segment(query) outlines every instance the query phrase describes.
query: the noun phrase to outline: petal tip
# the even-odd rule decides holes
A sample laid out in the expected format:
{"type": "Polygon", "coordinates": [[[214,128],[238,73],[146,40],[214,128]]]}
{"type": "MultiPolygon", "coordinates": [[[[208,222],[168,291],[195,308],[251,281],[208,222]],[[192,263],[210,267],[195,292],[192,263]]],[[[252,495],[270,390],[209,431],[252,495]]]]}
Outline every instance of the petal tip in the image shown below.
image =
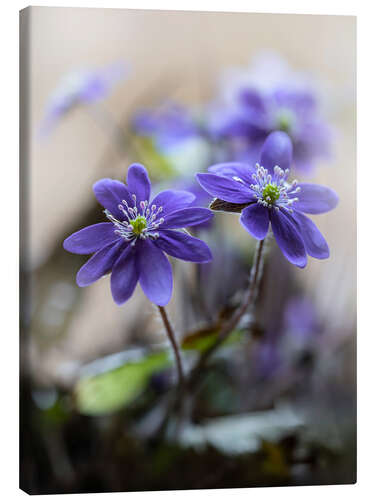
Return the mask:
{"type": "Polygon", "coordinates": [[[299,263],[295,263],[294,265],[299,268],[302,269],[306,268],[307,264],[307,259],[305,262],[299,263]]]}
{"type": "Polygon", "coordinates": [[[293,146],[290,137],[284,131],[274,131],[268,135],[261,149],[260,156],[260,162],[262,166],[270,170],[271,170],[277,165],[284,170],[290,167],[292,161],[293,151],[293,146]]]}
{"type": "Polygon", "coordinates": [[[156,305],[161,307],[165,306],[170,302],[171,298],[170,296],[168,299],[160,300],[154,302],[155,304],[156,305]]]}
{"type": "Polygon", "coordinates": [[[131,171],[136,170],[141,171],[147,173],[147,169],[146,168],[143,164],[139,163],[132,163],[128,168],[128,172],[131,171]]]}
{"type": "Polygon", "coordinates": [[[65,249],[63,250],[70,251],[69,248],[69,241],[68,241],[70,237],[68,237],[63,241],[62,246],[65,249]]]}
{"type": "Polygon", "coordinates": [[[92,186],[94,193],[95,193],[98,188],[104,184],[109,182],[113,181],[113,179],[108,178],[104,178],[97,180],[92,186]]]}
{"type": "Polygon", "coordinates": [[[78,286],[78,287],[82,288],[88,286],[88,284],[86,284],[84,280],[82,280],[79,274],[79,270],[76,276],[76,283],[78,286]]]}
{"type": "Polygon", "coordinates": [[[208,248],[208,252],[207,259],[201,261],[201,263],[207,263],[212,262],[213,258],[213,257],[212,253],[209,247],[206,248],[208,248]]]}
{"type": "Polygon", "coordinates": [[[340,200],[338,194],[333,190],[332,189],[333,197],[333,205],[332,209],[336,208],[340,200]]]}
{"type": "Polygon", "coordinates": [[[139,179],[143,179],[147,182],[150,182],[148,172],[146,168],[143,164],[139,163],[133,163],[128,167],[127,172],[127,181],[128,187],[132,182],[132,178],[139,179]]]}

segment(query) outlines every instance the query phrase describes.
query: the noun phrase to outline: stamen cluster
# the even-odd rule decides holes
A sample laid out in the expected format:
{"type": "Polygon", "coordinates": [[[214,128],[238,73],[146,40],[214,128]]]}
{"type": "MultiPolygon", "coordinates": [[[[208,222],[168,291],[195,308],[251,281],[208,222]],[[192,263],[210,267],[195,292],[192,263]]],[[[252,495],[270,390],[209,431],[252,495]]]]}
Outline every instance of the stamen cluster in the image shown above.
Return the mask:
{"type": "Polygon", "coordinates": [[[297,186],[298,182],[296,179],[290,185],[286,180],[289,173],[289,169],[283,170],[279,166],[275,166],[273,175],[269,174],[267,169],[256,163],[256,172],[252,176],[255,183],[250,185],[250,188],[255,191],[254,196],[257,200],[257,202],[265,207],[270,208],[272,207],[276,209],[283,208],[290,212],[294,211],[290,207],[294,202],[298,201],[298,197],[290,197],[292,196],[300,191],[300,187],[297,186]]]}
{"type": "Polygon", "coordinates": [[[126,240],[131,242],[131,246],[135,244],[138,238],[143,240],[150,238],[154,240],[160,236],[157,230],[164,220],[160,215],[163,209],[160,205],[157,209],[156,205],[149,206],[149,202],[145,200],[139,202],[140,209],[138,211],[136,195],[133,193],[134,206],[130,207],[128,203],[124,200],[118,206],[119,210],[124,214],[125,219],[120,221],[113,216],[109,210],[104,210],[104,212],[107,217],[114,225],[117,228],[114,232],[126,240]]]}

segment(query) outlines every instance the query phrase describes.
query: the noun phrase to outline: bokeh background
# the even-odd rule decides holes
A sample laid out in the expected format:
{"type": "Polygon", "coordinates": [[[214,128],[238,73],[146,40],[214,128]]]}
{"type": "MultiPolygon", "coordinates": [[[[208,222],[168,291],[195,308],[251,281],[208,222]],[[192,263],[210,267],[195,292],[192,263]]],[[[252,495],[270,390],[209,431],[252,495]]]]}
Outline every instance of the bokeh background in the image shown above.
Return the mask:
{"type": "MultiPolygon", "coordinates": [[[[23,302],[21,313],[21,487],[33,493],[71,492],[351,482],[355,481],[355,336],[356,314],[356,25],[354,17],[332,16],[185,12],[33,7],[29,12],[30,31],[29,46],[30,78],[27,98],[30,106],[30,146],[27,170],[27,216],[24,223],[28,238],[22,254],[23,302]],[[63,118],[48,137],[42,139],[38,133],[48,97],[64,75],[80,67],[97,68],[122,60],[130,70],[122,82],[118,83],[102,105],[126,131],[137,109],[155,106],[169,98],[195,109],[203,108],[214,97],[222,72],[232,67],[244,67],[263,50],[279,54],[294,70],[306,72],[319,82],[325,116],[334,129],[332,158],[321,161],[312,181],[334,187],[341,201],[333,212],[314,218],[329,244],[332,256],[326,261],[309,260],[306,270],[296,269],[282,260],[278,250],[273,248],[261,292],[258,318],[259,338],[248,340],[240,356],[235,349],[219,359],[216,374],[210,378],[195,415],[195,420],[178,443],[150,449],[144,433],[152,397],[108,411],[86,411],[77,404],[77,383],[84,375],[101,373],[122,365],[129,347],[140,349],[164,340],[163,330],[155,312],[140,290],[121,308],[112,301],[107,277],[85,289],[77,288],[74,275],[84,260],[61,250],[64,238],[101,213],[90,188],[95,181],[106,176],[124,180],[128,164],[138,160],[133,149],[120,151],[113,145],[113,134],[82,105],[63,118]],[[285,371],[271,376],[279,361],[262,346],[262,331],[283,327],[287,300],[298,297],[313,311],[316,334],[307,341],[283,340],[281,348],[285,371]],[[273,369],[260,379],[252,373],[253,361],[266,359],[273,369]],[[135,437],[134,421],[146,422],[135,437]]],[[[228,275],[226,281],[204,277],[203,288],[222,288],[228,279],[233,293],[244,285],[251,260],[251,243],[233,215],[218,215],[221,226],[230,230],[230,252],[223,256],[228,275]],[[237,264],[226,265],[231,254],[237,264]]],[[[168,308],[181,338],[205,321],[196,311],[180,311],[186,297],[186,286],[194,277],[194,268],[186,262],[175,265],[175,294],[168,308]]],[[[206,301],[227,303],[207,292],[206,301]]]]}

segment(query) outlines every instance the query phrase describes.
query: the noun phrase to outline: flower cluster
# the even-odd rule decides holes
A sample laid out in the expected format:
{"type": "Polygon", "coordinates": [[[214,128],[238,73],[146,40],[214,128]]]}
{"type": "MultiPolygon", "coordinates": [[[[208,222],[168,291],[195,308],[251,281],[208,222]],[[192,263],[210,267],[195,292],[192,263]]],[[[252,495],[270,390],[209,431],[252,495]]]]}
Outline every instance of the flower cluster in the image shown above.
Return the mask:
{"type": "Polygon", "coordinates": [[[226,139],[232,147],[228,154],[233,159],[254,162],[259,160],[260,149],[267,136],[273,131],[285,131],[292,140],[294,153],[292,166],[299,171],[305,173],[310,173],[316,165],[317,160],[328,156],[330,151],[331,131],[322,118],[319,104],[318,93],[306,79],[291,71],[285,64],[273,58],[269,65],[266,64],[267,60],[261,62],[226,83],[225,91],[226,97],[221,96],[216,104],[212,105],[210,127],[212,134],[219,138],[226,139]],[[228,99],[228,88],[232,90],[228,99]]]}
{"type": "MultiPolygon", "coordinates": [[[[231,98],[212,115],[214,122],[197,120],[189,110],[169,102],[157,110],[144,110],[137,113],[132,122],[133,131],[140,137],[148,138],[153,146],[173,163],[173,171],[183,173],[178,179],[169,179],[176,188],[161,192],[150,201],[151,184],[146,169],[137,163],[128,168],[127,185],[113,179],[103,179],[94,185],[94,194],[103,206],[107,221],[82,229],[65,240],[64,247],[73,253],[94,254],[78,272],[77,282],[80,287],[89,285],[111,271],[111,290],[116,303],[121,304],[130,298],[138,281],[147,297],[153,302],[162,306],[170,300],[172,289],[172,270],[165,253],[177,258],[199,263],[209,262],[213,257],[206,243],[180,230],[185,227],[206,228],[211,227],[213,214],[209,209],[199,207],[209,203],[209,197],[215,197],[209,208],[241,213],[240,223],[255,239],[262,240],[267,236],[270,226],[277,242],[286,258],[301,269],[307,265],[307,255],[323,260],[329,256],[329,247],[316,225],[304,214],[319,214],[333,209],[339,201],[336,193],[328,187],[288,180],[291,167],[306,171],[312,167],[316,158],[326,150],[328,136],[326,127],[319,117],[316,95],[281,65],[273,64],[265,73],[276,76],[271,82],[262,75],[248,75],[233,86],[231,98]],[[200,142],[210,149],[197,160],[189,156],[187,145],[200,142]],[[219,163],[208,168],[208,173],[197,173],[198,184],[193,181],[195,172],[206,169],[209,164],[223,156],[236,160],[230,163],[219,163]],[[221,140],[215,141],[219,139],[240,139],[240,148],[221,140]],[[184,160],[180,169],[178,155],[184,160]]],[[[48,124],[80,102],[92,102],[103,97],[119,75],[118,68],[102,72],[83,72],[64,85],[52,100],[47,119],[48,124]]]]}
{"type": "Polygon", "coordinates": [[[111,290],[115,303],[121,304],[127,301],[133,293],[138,280],[146,296],[156,304],[162,306],[170,301],[172,290],[172,271],[171,266],[164,252],[174,257],[191,262],[209,262],[212,258],[210,250],[204,242],[179,229],[200,224],[212,218],[212,212],[205,208],[191,206],[195,199],[194,195],[186,191],[168,190],[162,191],[150,201],[151,185],[146,169],[141,164],[134,164],[129,167],[127,177],[127,186],[119,181],[111,179],[103,179],[94,184],[93,188],[97,199],[102,205],[108,221],[89,226],[73,234],[64,241],[64,249],[79,254],[94,254],[77,274],[77,285],[88,286],[111,271],[111,290]]]}
{"type": "Polygon", "coordinates": [[[209,167],[209,173],[197,174],[197,178],[202,187],[212,196],[219,199],[219,203],[214,203],[210,206],[233,211],[241,211],[240,223],[255,238],[261,240],[266,237],[270,223],[276,240],[286,258],[298,267],[305,267],[307,263],[307,254],[321,260],[329,257],[329,248],[324,238],[316,226],[304,213],[317,214],[329,211],[337,205],[338,197],[332,189],[322,186],[308,183],[288,182],[289,169],[292,162],[292,143],[286,132],[273,132],[267,137],[260,154],[260,163],[253,167],[245,163],[225,163],[209,167]]]}

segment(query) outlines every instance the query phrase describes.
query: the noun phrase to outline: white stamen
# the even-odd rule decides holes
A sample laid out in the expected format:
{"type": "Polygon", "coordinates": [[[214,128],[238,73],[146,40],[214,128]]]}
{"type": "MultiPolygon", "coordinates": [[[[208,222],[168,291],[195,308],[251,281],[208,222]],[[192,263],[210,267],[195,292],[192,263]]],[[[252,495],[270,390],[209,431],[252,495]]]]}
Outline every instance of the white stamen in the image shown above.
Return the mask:
{"type": "Polygon", "coordinates": [[[152,205],[150,210],[148,200],[143,200],[139,202],[140,211],[137,207],[136,195],[133,193],[134,206],[130,207],[128,203],[124,200],[117,206],[119,210],[124,217],[124,220],[118,220],[106,209],[104,212],[108,220],[115,226],[114,233],[120,236],[134,246],[138,238],[143,240],[150,238],[155,240],[159,237],[159,233],[155,231],[160,225],[164,223],[164,218],[157,219],[164,208],[160,206],[152,205]],[[135,226],[134,221],[139,217],[144,217],[146,227],[140,229],[138,222],[137,224],[138,230],[136,234],[134,231],[135,226]]]}
{"type": "Polygon", "coordinates": [[[254,192],[254,198],[262,205],[269,208],[273,207],[277,210],[280,208],[284,208],[289,211],[292,210],[288,207],[299,199],[291,196],[298,193],[301,189],[298,185],[298,181],[296,179],[289,185],[286,180],[289,173],[289,169],[282,170],[277,164],[274,168],[273,176],[267,172],[268,170],[256,163],[256,173],[252,174],[252,179],[256,182],[248,187],[254,192]],[[279,195],[275,201],[272,201],[272,197],[268,193],[264,199],[263,192],[267,186],[273,186],[277,191],[279,195]]]}

